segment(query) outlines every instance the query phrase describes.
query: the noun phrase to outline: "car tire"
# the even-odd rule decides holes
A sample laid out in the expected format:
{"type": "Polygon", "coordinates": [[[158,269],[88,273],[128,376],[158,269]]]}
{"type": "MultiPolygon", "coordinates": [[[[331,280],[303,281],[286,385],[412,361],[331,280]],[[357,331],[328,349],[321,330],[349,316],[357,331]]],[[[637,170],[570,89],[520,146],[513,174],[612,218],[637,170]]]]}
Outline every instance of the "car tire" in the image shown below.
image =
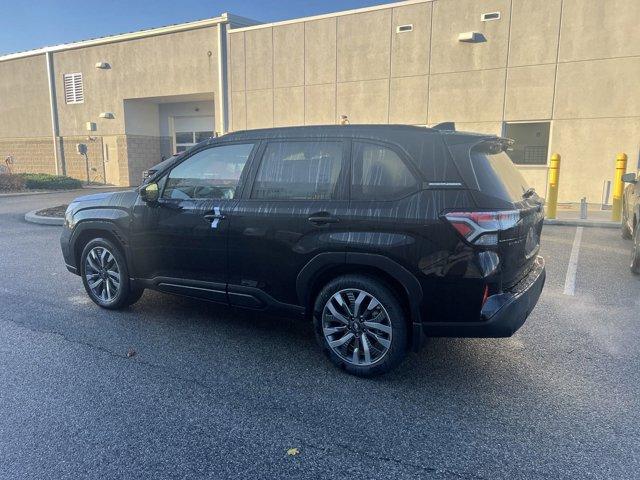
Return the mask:
{"type": "Polygon", "coordinates": [[[389,286],[384,282],[372,277],[361,275],[345,275],[331,281],[319,292],[314,305],[314,328],[317,340],[323,352],[335,365],[356,376],[369,377],[380,375],[391,370],[400,364],[406,355],[408,347],[408,328],[407,317],[400,303],[389,286]]]}
{"type": "Polygon", "coordinates": [[[640,225],[636,225],[635,233],[634,234],[632,251],[630,269],[635,274],[640,274],[640,225]]]}
{"type": "Polygon", "coordinates": [[[626,213],[626,209],[624,204],[623,203],[622,214],[621,232],[623,240],[624,239],[632,239],[633,237],[633,233],[629,227],[628,224],[628,216],[626,213]]]}
{"type": "Polygon", "coordinates": [[[118,246],[106,238],[96,238],[86,244],[80,256],[80,272],[84,287],[91,300],[102,308],[114,310],[130,306],[140,298],[145,290],[138,288],[134,288],[130,285],[128,269],[124,255],[118,246]]]}

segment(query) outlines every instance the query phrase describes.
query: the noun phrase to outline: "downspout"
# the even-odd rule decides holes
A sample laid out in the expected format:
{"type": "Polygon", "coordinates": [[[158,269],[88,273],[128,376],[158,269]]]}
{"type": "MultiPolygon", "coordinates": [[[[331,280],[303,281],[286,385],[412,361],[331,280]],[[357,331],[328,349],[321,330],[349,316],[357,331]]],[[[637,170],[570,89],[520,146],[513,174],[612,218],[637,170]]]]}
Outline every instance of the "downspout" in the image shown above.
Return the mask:
{"type": "Polygon", "coordinates": [[[59,153],[58,144],[58,136],[59,131],[55,88],[55,81],[53,69],[53,56],[51,51],[45,51],[45,57],[47,69],[49,92],[51,118],[52,134],[54,153],[55,171],[56,175],[60,175],[59,153]]]}
{"type": "Polygon", "coordinates": [[[218,40],[217,44],[218,50],[218,85],[219,99],[218,97],[220,123],[219,124],[220,134],[226,134],[228,127],[228,96],[227,67],[227,33],[228,17],[226,13],[223,13],[222,16],[225,21],[218,24],[218,40]]]}

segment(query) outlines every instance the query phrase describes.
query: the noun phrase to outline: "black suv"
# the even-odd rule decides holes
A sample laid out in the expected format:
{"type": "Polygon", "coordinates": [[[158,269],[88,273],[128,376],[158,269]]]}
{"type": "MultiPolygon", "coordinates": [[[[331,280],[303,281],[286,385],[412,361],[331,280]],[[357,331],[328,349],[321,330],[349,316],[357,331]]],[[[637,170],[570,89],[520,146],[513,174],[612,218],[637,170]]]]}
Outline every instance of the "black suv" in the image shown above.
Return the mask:
{"type": "Polygon", "coordinates": [[[80,276],[91,299],[102,308],[117,309],[137,302],[145,288],[195,297],[231,306],[312,317],[320,346],[332,361],[353,374],[369,376],[384,372],[399,364],[408,349],[420,347],[422,336],[510,337],[522,325],[539,298],[545,279],[544,260],[537,255],[543,220],[542,201],[526,183],[505,152],[511,141],[492,136],[407,126],[368,125],[281,128],[235,132],[197,144],[178,161],[156,172],[137,190],[81,196],[68,206],[61,244],[67,268],[80,276]]]}
{"type": "Polygon", "coordinates": [[[628,183],[624,191],[622,206],[622,234],[623,238],[633,240],[632,252],[630,266],[632,272],[636,274],[640,274],[640,177],[634,172],[624,174],[622,178],[624,182],[628,183]]]}

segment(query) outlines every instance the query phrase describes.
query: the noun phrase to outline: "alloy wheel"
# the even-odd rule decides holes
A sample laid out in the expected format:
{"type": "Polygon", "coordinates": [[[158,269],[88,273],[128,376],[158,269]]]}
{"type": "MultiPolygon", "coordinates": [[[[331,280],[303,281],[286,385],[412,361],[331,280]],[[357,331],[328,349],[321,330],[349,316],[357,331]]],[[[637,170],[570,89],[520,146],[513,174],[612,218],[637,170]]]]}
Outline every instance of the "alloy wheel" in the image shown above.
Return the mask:
{"type": "Polygon", "coordinates": [[[324,337],[331,350],[343,360],[353,365],[360,366],[368,366],[379,362],[389,351],[392,340],[392,327],[390,318],[384,306],[371,294],[360,289],[353,288],[341,290],[332,295],[325,304],[322,315],[322,328],[324,337]]]}
{"type": "Polygon", "coordinates": [[[96,246],[90,250],[85,259],[85,276],[88,287],[93,295],[102,302],[111,302],[117,295],[120,289],[121,280],[121,276],[119,267],[115,257],[108,249],[102,246],[96,246]]]}

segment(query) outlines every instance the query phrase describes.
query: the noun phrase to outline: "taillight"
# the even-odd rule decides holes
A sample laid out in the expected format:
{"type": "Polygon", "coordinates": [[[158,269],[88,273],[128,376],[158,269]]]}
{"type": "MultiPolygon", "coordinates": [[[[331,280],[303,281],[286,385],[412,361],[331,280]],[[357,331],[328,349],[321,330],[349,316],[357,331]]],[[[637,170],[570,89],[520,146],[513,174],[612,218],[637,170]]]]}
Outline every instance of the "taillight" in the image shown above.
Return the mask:
{"type": "Polygon", "coordinates": [[[443,216],[456,230],[465,240],[476,245],[493,246],[498,245],[498,232],[510,229],[516,226],[520,219],[520,210],[507,210],[505,211],[464,211],[449,212],[443,216]]]}

